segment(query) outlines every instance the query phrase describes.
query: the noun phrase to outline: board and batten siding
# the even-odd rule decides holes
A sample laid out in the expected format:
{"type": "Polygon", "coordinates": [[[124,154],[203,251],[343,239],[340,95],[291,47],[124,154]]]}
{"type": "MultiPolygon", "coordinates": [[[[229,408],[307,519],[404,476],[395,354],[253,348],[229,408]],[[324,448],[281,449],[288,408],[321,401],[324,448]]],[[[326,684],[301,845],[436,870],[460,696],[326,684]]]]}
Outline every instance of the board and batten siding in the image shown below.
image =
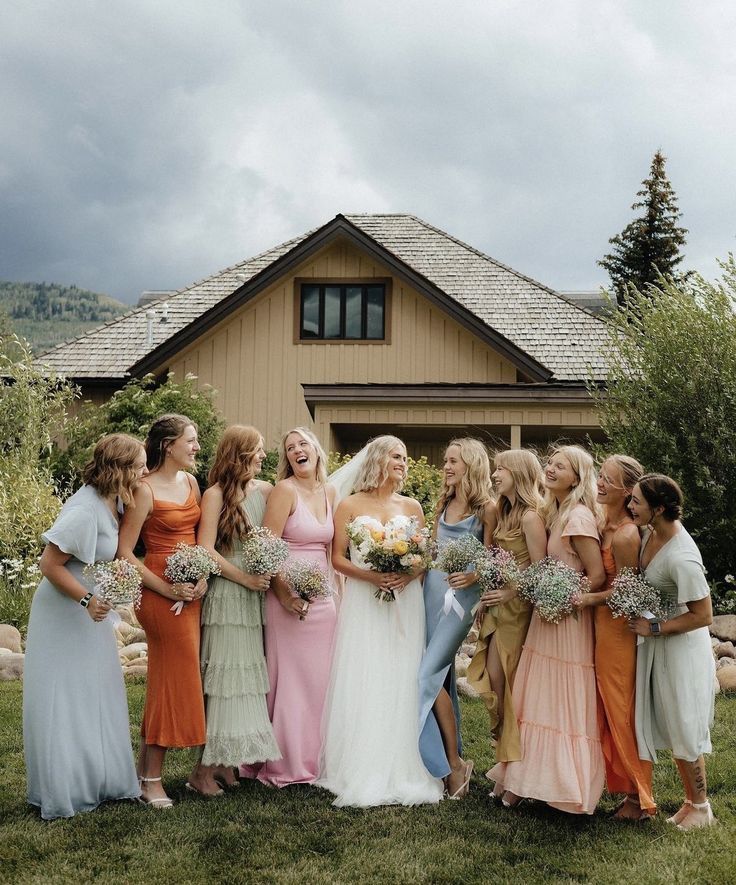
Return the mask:
{"type": "Polygon", "coordinates": [[[392,277],[386,268],[347,243],[335,243],[323,250],[245,305],[183,352],[167,366],[179,380],[189,373],[196,375],[200,386],[210,385],[217,390],[217,405],[228,423],[251,423],[263,431],[268,446],[274,445],[284,430],[299,424],[313,425],[300,384],[351,383],[515,383],[516,367],[402,281],[393,276],[387,307],[387,343],[319,342],[295,342],[295,278],[351,282],[359,279],[392,277]]]}

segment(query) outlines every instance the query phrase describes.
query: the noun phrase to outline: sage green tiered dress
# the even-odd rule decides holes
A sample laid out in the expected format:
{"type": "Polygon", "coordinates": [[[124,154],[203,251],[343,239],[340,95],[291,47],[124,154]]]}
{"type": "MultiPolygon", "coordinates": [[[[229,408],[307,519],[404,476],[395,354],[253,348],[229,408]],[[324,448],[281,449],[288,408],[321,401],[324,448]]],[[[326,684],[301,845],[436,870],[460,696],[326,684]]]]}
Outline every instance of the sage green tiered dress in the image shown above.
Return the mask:
{"type": "MultiPolygon", "coordinates": [[[[201,667],[206,704],[207,736],[201,764],[238,766],[242,763],[262,762],[282,758],[268,716],[266,697],[269,687],[263,644],[263,593],[252,591],[221,576],[215,576],[211,580],[202,611],[201,667]]],[[[243,506],[250,525],[262,525],[266,502],[259,490],[255,490],[247,496],[243,506]]],[[[233,550],[224,557],[239,567],[240,542],[236,540],[233,550]]]]}

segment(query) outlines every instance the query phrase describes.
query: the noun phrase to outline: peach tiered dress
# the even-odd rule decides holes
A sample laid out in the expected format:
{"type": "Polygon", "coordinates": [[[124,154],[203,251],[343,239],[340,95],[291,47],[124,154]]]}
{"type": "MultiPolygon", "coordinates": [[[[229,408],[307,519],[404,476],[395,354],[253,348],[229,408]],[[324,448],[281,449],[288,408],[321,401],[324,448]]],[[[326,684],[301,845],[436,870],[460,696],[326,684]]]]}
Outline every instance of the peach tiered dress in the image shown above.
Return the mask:
{"type": "MultiPolygon", "coordinates": [[[[597,697],[594,668],[594,646],[593,619],[590,609],[586,608],[556,624],[545,622],[534,611],[521,656],[512,694],[514,708],[518,717],[522,757],[520,761],[500,762],[487,775],[500,786],[519,796],[539,799],[562,811],[578,814],[593,814],[603,790],[605,772],[597,719],[597,697]]],[[[594,516],[588,508],[580,503],[572,509],[566,523],[554,525],[549,537],[548,553],[581,572],[582,564],[569,540],[576,536],[599,538],[594,516]]]]}
{"type": "MultiPolygon", "coordinates": [[[[173,601],[144,586],[138,618],[146,634],[149,660],[145,706],[141,731],[146,744],[167,747],[194,747],[205,743],[205,712],[200,670],[200,629],[201,601],[197,600],[185,605],[178,616],[171,609],[173,601]]],[[[146,549],[144,565],[163,579],[167,559],[178,543],[196,544],[195,530],[200,518],[200,508],[193,489],[190,485],[190,494],[183,504],[156,499],[153,493],[153,510],[143,525],[141,536],[146,549]]]]}
{"type": "MultiPolygon", "coordinates": [[[[607,604],[595,607],[595,668],[599,699],[599,725],[605,764],[607,789],[611,793],[624,793],[638,796],[641,809],[654,813],[656,806],[652,793],[652,763],[639,758],[635,729],[635,694],[637,650],[636,637],[629,629],[627,620],[622,617],[614,618],[607,604]]],[[[604,547],[601,551],[606,574],[606,591],[610,590],[616,571],[616,565],[611,547],[604,547]]]]}

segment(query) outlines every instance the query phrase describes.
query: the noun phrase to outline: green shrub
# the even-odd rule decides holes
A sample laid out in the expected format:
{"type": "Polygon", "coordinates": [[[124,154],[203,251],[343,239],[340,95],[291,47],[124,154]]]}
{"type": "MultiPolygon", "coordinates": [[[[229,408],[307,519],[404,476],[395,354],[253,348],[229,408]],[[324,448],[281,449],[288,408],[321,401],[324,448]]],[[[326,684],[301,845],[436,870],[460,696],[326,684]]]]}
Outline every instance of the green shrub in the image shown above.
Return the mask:
{"type": "Polygon", "coordinates": [[[67,484],[74,489],[79,487],[81,472],[99,438],[107,433],[125,432],[144,441],[150,426],[159,415],[172,412],[186,415],[198,425],[201,450],[197,458],[197,479],[202,487],[206,487],[207,475],[212,463],[218,442],[225,425],[214,404],[214,390],[208,386],[198,390],[195,376],[188,374],[183,382],[177,382],[171,373],[163,384],[157,384],[153,375],[131,381],[101,406],[86,402],[77,416],[69,420],[66,436],[67,449],[56,448],[53,454],[52,467],[58,482],[67,484]]]}
{"type": "Polygon", "coordinates": [[[607,349],[610,366],[606,391],[593,390],[603,428],[609,439],[610,449],[637,457],[648,470],[672,476],[682,487],[685,499],[685,525],[697,542],[702,553],[717,610],[724,611],[734,608],[732,586],[726,586],[725,576],[736,573],[736,369],[736,264],[732,255],[722,264],[723,282],[709,283],[697,275],[680,284],[663,279],[646,294],[631,291],[631,309],[613,313],[607,349]]]}

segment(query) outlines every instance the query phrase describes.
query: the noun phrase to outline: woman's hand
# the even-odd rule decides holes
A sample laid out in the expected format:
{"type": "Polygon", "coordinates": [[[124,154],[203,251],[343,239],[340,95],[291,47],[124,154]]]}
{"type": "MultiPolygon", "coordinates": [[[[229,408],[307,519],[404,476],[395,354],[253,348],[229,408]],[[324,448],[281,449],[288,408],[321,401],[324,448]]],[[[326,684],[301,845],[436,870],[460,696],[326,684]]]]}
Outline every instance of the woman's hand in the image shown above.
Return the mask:
{"type": "Polygon", "coordinates": [[[89,601],[89,603],[86,608],[86,611],[93,621],[99,622],[105,619],[112,606],[98,597],[93,595],[89,601]]]}
{"type": "Polygon", "coordinates": [[[652,635],[649,620],[643,617],[630,619],[628,625],[630,630],[640,636],[647,637],[652,635]]]}
{"type": "Polygon", "coordinates": [[[309,606],[308,602],[293,594],[289,593],[279,600],[286,611],[303,619],[308,615],[309,610],[309,606]]]}
{"type": "Polygon", "coordinates": [[[450,587],[456,592],[464,589],[478,582],[478,573],[474,571],[472,572],[458,572],[449,574],[446,580],[450,587]]]}
{"type": "Polygon", "coordinates": [[[572,597],[571,602],[575,610],[581,610],[588,607],[592,607],[598,605],[600,601],[600,594],[588,593],[577,593],[572,597]]]}
{"type": "Polygon", "coordinates": [[[508,602],[517,596],[517,586],[510,582],[497,589],[484,592],[479,599],[482,606],[489,606],[502,605],[508,602]]]}
{"type": "Polygon", "coordinates": [[[208,589],[208,584],[206,578],[200,578],[194,587],[194,593],[193,598],[198,599],[202,598],[206,593],[208,589]]]}
{"type": "Polygon", "coordinates": [[[372,573],[380,579],[371,581],[382,591],[387,592],[401,593],[409,583],[416,577],[412,572],[404,573],[382,573],[376,572],[372,573]]]}
{"type": "Polygon", "coordinates": [[[246,574],[245,577],[244,586],[248,589],[255,592],[267,592],[270,586],[272,576],[268,574],[263,575],[251,574],[246,574]]]}
{"type": "Polygon", "coordinates": [[[197,598],[195,595],[195,585],[191,583],[176,583],[178,584],[168,585],[168,589],[166,593],[162,593],[165,597],[177,601],[190,602],[197,598]]]}

